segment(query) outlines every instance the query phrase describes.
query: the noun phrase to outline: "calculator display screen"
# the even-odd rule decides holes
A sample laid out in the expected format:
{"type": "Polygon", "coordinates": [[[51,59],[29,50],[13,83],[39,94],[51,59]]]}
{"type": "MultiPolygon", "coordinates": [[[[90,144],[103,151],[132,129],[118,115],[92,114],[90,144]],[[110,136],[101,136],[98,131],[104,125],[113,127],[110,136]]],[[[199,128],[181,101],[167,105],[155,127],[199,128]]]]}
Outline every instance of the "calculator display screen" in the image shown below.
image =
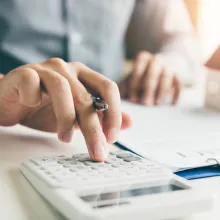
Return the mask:
{"type": "Polygon", "coordinates": [[[128,189],[119,191],[111,192],[104,192],[104,191],[98,194],[97,194],[82,196],[81,199],[89,203],[105,201],[111,200],[116,200],[121,201],[119,200],[131,197],[143,196],[148,195],[161,193],[166,192],[170,192],[182,190],[187,189],[173,184],[166,184],[168,185],[155,186],[151,187],[147,187],[128,189]]]}

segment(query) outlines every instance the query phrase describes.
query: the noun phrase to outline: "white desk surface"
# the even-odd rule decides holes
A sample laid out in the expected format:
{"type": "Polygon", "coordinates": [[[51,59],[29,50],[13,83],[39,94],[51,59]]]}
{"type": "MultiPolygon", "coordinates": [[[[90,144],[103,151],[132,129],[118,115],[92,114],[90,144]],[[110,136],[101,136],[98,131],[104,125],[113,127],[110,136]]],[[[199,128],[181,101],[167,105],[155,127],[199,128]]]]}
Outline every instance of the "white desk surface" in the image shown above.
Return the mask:
{"type": "MultiPolygon", "coordinates": [[[[3,220],[55,220],[63,220],[65,219],[61,216],[39,195],[19,172],[19,167],[22,161],[32,156],[43,155],[55,155],[85,152],[86,150],[85,144],[83,138],[80,133],[76,133],[72,143],[68,144],[61,144],[55,135],[38,132],[18,125],[13,127],[7,128],[0,127],[0,219],[3,220]]],[[[216,193],[220,193],[220,177],[210,178],[192,181],[192,185],[203,187],[205,192],[216,193]]],[[[209,212],[197,214],[190,217],[184,218],[184,220],[220,220],[220,195],[215,201],[213,209],[209,212]]],[[[186,91],[184,102],[193,102],[192,95],[187,95],[188,91],[186,91]],[[191,97],[189,100],[187,97],[191,97]]],[[[114,148],[112,145],[110,148],[114,148]]]]}

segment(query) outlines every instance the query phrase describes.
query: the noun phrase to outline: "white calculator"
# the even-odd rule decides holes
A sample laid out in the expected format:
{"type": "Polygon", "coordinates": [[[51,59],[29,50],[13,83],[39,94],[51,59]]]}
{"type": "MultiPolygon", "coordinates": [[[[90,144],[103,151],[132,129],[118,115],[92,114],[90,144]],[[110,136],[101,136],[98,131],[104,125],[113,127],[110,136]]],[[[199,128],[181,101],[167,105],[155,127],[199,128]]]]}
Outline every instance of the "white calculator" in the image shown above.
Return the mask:
{"type": "Polygon", "coordinates": [[[126,151],[112,151],[105,162],[95,162],[90,160],[88,154],[78,154],[70,156],[44,157],[30,159],[22,164],[21,171],[24,175],[42,196],[69,220],[131,220],[144,220],[148,219],[152,220],[177,218],[189,215],[193,213],[208,210],[212,205],[212,196],[204,194],[202,190],[196,189],[190,186],[189,182],[171,173],[171,171],[161,167],[153,162],[126,151]]]}

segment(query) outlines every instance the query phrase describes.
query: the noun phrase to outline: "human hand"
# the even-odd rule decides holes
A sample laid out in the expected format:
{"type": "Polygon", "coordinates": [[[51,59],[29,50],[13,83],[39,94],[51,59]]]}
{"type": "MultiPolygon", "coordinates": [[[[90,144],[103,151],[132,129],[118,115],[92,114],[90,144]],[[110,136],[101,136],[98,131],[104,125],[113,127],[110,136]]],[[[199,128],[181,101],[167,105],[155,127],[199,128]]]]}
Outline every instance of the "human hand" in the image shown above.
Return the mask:
{"type": "Polygon", "coordinates": [[[138,54],[134,63],[133,71],[123,80],[119,86],[121,97],[129,100],[132,102],[138,103],[149,106],[162,104],[170,95],[172,104],[176,104],[178,100],[180,92],[181,86],[181,82],[179,77],[171,70],[167,67],[165,61],[161,55],[153,55],[145,51],[143,51],[138,54]]]}
{"type": "Polygon", "coordinates": [[[57,58],[53,58],[42,63],[36,64],[30,64],[19,67],[11,71],[0,80],[0,125],[5,126],[10,126],[18,123],[39,130],[51,132],[57,132],[60,140],[64,142],[70,142],[75,128],[79,126],[84,136],[91,158],[95,160],[101,161],[105,159],[108,152],[106,142],[112,143],[116,141],[120,128],[128,128],[131,124],[131,120],[129,116],[124,113],[122,114],[120,110],[120,97],[117,85],[104,76],[90,69],[84,65],[77,62],[67,63],[61,59],[57,58]],[[92,100],[89,94],[98,95],[107,102],[109,107],[107,111],[101,112],[97,112],[92,106],[92,100]]]}

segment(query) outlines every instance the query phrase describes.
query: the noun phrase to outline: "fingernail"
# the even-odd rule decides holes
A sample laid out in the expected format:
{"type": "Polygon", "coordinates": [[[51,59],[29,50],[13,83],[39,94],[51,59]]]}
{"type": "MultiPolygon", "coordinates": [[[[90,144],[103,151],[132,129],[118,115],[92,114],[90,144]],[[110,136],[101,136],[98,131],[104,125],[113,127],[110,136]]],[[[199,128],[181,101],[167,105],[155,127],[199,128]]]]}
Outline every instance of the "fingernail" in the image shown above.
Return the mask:
{"type": "Polygon", "coordinates": [[[106,148],[105,150],[104,146],[98,146],[94,148],[93,155],[94,160],[98,161],[102,161],[106,159],[107,155],[106,148]]]}
{"type": "Polygon", "coordinates": [[[66,142],[67,143],[71,142],[73,134],[73,131],[71,131],[73,130],[69,131],[63,134],[59,135],[59,139],[63,142],[66,142]]]}
{"type": "Polygon", "coordinates": [[[108,131],[108,135],[107,138],[108,136],[108,140],[111,144],[112,143],[116,142],[118,133],[118,130],[115,128],[113,128],[108,131]]]}

